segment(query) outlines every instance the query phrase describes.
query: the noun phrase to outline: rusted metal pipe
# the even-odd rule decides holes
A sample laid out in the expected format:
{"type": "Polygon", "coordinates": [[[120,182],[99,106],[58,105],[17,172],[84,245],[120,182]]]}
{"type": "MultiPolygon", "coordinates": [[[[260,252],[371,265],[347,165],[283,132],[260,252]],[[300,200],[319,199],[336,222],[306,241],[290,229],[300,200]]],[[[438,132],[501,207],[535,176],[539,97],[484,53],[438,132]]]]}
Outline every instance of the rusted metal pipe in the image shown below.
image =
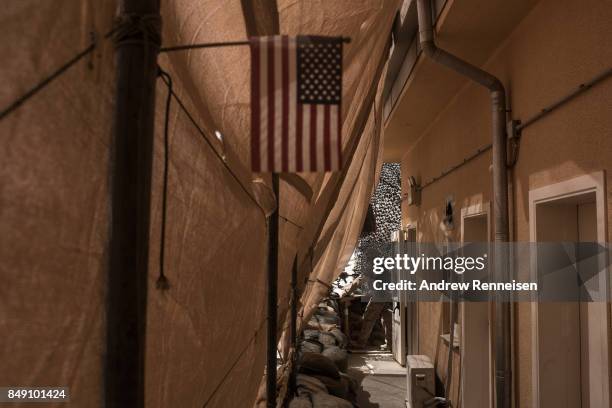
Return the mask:
{"type": "MultiPolygon", "coordinates": [[[[419,42],[424,54],[436,62],[449,68],[483,86],[489,90],[491,98],[492,120],[493,205],[495,240],[495,244],[507,242],[509,238],[508,192],[506,161],[506,104],[505,89],[500,80],[491,74],[437,47],[434,40],[434,29],[432,23],[432,7],[430,0],[417,0],[417,9],[419,28],[419,42]]],[[[495,370],[496,374],[495,401],[496,408],[510,408],[511,400],[511,384],[510,313],[510,303],[504,300],[497,299],[495,310],[495,370]]],[[[503,250],[502,245],[497,245],[498,250],[495,259],[495,280],[504,281],[508,273],[508,263],[507,252],[503,250]]]]}

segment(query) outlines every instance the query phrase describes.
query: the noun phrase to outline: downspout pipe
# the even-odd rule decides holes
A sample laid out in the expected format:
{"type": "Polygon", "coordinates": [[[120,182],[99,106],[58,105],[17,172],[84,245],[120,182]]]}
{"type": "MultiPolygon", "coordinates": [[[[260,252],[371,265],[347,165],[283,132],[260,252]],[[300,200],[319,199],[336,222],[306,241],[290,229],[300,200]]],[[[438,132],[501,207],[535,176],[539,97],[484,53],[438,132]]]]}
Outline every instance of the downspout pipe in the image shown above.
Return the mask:
{"type": "MultiPolygon", "coordinates": [[[[495,259],[495,279],[499,281],[506,280],[508,273],[508,260],[507,253],[501,244],[509,241],[508,191],[506,157],[506,102],[505,89],[501,81],[493,75],[437,47],[434,40],[434,28],[432,22],[432,9],[431,0],[417,0],[417,7],[419,31],[419,42],[424,54],[436,62],[449,68],[483,86],[489,91],[491,98],[492,122],[492,164],[493,186],[493,203],[495,242],[497,249],[495,259]]],[[[512,384],[511,373],[510,326],[510,302],[503,300],[497,299],[495,310],[495,403],[495,408],[511,408],[511,388],[512,384]]]]}

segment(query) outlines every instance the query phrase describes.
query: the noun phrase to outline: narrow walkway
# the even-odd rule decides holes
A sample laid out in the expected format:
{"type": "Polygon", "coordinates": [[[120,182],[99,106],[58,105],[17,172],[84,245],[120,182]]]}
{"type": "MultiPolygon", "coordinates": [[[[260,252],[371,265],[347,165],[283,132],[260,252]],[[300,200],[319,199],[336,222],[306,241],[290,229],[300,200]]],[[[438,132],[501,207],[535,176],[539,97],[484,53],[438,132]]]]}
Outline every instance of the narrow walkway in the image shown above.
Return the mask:
{"type": "Polygon", "coordinates": [[[394,360],[391,354],[386,352],[373,353],[357,353],[349,355],[349,366],[348,373],[359,381],[361,387],[358,393],[357,400],[360,408],[405,408],[406,388],[406,369],[394,360]]]}

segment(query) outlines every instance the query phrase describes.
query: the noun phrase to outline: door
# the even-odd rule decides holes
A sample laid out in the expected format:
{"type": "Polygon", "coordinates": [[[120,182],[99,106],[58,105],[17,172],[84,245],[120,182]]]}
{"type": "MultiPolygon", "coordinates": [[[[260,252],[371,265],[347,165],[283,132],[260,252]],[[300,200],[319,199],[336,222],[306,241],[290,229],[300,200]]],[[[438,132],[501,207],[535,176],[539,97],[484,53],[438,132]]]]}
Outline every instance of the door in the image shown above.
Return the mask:
{"type": "MultiPolygon", "coordinates": [[[[573,302],[541,302],[539,306],[539,337],[538,341],[540,374],[540,408],[579,408],[583,406],[582,397],[581,342],[580,304],[573,302]]],[[[578,242],[578,221],[576,217],[577,211],[576,206],[561,200],[536,205],[536,236],[538,242],[578,242]]]]}
{"type": "MultiPolygon", "coordinates": [[[[404,305],[405,313],[406,313],[405,324],[403,328],[404,335],[406,339],[406,355],[414,355],[418,354],[418,292],[407,294],[406,293],[404,305]]],[[[405,251],[408,255],[413,257],[417,255],[417,231],[415,226],[408,226],[406,230],[406,234],[405,251]]]]}
{"type": "MultiPolygon", "coordinates": [[[[533,337],[534,359],[534,406],[542,408],[595,408],[609,405],[608,345],[607,310],[604,302],[540,302],[531,304],[535,328],[533,337]]],[[[601,242],[605,240],[605,219],[601,192],[603,184],[594,183],[593,188],[584,188],[583,184],[592,182],[592,176],[585,176],[530,192],[531,241],[546,242],[601,242]]],[[[536,264],[544,260],[538,258],[536,264]]],[[[605,279],[600,283],[605,287],[605,279]]],[[[578,254],[568,253],[574,257],[578,254]]]]}
{"type": "MultiPolygon", "coordinates": [[[[395,360],[403,366],[406,364],[406,338],[404,329],[405,325],[406,317],[404,297],[404,293],[401,291],[397,293],[396,301],[393,302],[392,323],[392,353],[395,360]]],[[[395,254],[401,254],[404,249],[404,244],[406,236],[405,231],[401,230],[395,232],[392,237],[392,241],[395,246],[395,254]]],[[[398,280],[403,279],[402,273],[405,271],[398,271],[399,275],[395,278],[398,280]]]]}
{"type": "MultiPolygon", "coordinates": [[[[490,335],[489,302],[460,302],[459,309],[461,317],[460,338],[461,359],[462,407],[484,407],[491,406],[491,371],[490,335]]],[[[482,243],[489,242],[489,224],[488,207],[462,210],[461,230],[462,243],[482,243]]]]}

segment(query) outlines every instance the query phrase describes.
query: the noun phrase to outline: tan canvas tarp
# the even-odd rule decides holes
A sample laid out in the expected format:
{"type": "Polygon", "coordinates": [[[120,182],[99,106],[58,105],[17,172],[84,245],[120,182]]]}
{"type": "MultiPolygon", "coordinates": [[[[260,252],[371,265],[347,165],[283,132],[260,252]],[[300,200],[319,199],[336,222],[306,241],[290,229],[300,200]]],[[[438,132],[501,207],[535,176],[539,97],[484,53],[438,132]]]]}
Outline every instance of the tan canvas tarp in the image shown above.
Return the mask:
{"type": "MultiPolygon", "coordinates": [[[[109,155],[114,73],[112,44],[105,41],[93,56],[75,66],[8,117],[0,121],[0,280],[0,382],[1,386],[70,386],[73,395],[70,407],[101,407],[104,334],[104,292],[109,203],[109,155]]],[[[0,11],[0,79],[0,106],[4,107],[34,84],[89,44],[91,30],[101,33],[110,28],[114,17],[114,7],[93,7],[93,2],[66,1],[4,0],[0,11]]]]}
{"type": "MultiPolygon", "coordinates": [[[[76,65],[0,123],[0,233],[0,275],[5,283],[0,286],[0,385],[43,386],[70,386],[73,407],[101,407],[103,402],[104,321],[109,205],[109,165],[114,87],[113,44],[99,38],[112,27],[117,3],[69,0],[7,0],[0,11],[0,49],[2,53],[0,101],[2,108],[90,43],[90,32],[95,31],[100,42],[95,52],[76,65]]],[[[254,403],[265,361],[265,321],[266,221],[263,208],[268,187],[255,188],[248,167],[249,107],[249,52],[246,46],[175,53],[160,56],[159,65],[173,76],[175,90],[205,135],[201,134],[174,100],[170,114],[170,157],[165,270],[172,288],[166,292],[157,291],[163,145],[162,135],[166,87],[159,81],[157,96],[155,148],[152,205],[149,302],[147,320],[146,407],[158,407],[222,407],[248,407],[254,403]],[[207,137],[242,183],[242,188],[202,138],[207,137]],[[222,143],[213,136],[216,129],[223,135],[222,143]]],[[[303,175],[314,195],[310,201],[286,182],[281,183],[281,256],[279,276],[280,315],[283,323],[287,311],[290,268],[297,250],[305,255],[312,247],[318,254],[314,272],[302,268],[302,274],[328,282],[336,275],[356,241],[376,174],[380,151],[379,118],[368,95],[378,87],[380,61],[384,58],[396,1],[278,1],[280,32],[350,36],[353,42],[346,46],[343,106],[345,147],[352,139],[356,145],[354,158],[344,177],[303,175]],[[308,234],[315,242],[307,242],[304,231],[315,224],[321,227],[308,234]]],[[[162,1],[163,37],[165,45],[244,39],[246,32],[240,1],[162,1]]],[[[305,304],[317,301],[322,292],[306,287],[305,304]]]]}

